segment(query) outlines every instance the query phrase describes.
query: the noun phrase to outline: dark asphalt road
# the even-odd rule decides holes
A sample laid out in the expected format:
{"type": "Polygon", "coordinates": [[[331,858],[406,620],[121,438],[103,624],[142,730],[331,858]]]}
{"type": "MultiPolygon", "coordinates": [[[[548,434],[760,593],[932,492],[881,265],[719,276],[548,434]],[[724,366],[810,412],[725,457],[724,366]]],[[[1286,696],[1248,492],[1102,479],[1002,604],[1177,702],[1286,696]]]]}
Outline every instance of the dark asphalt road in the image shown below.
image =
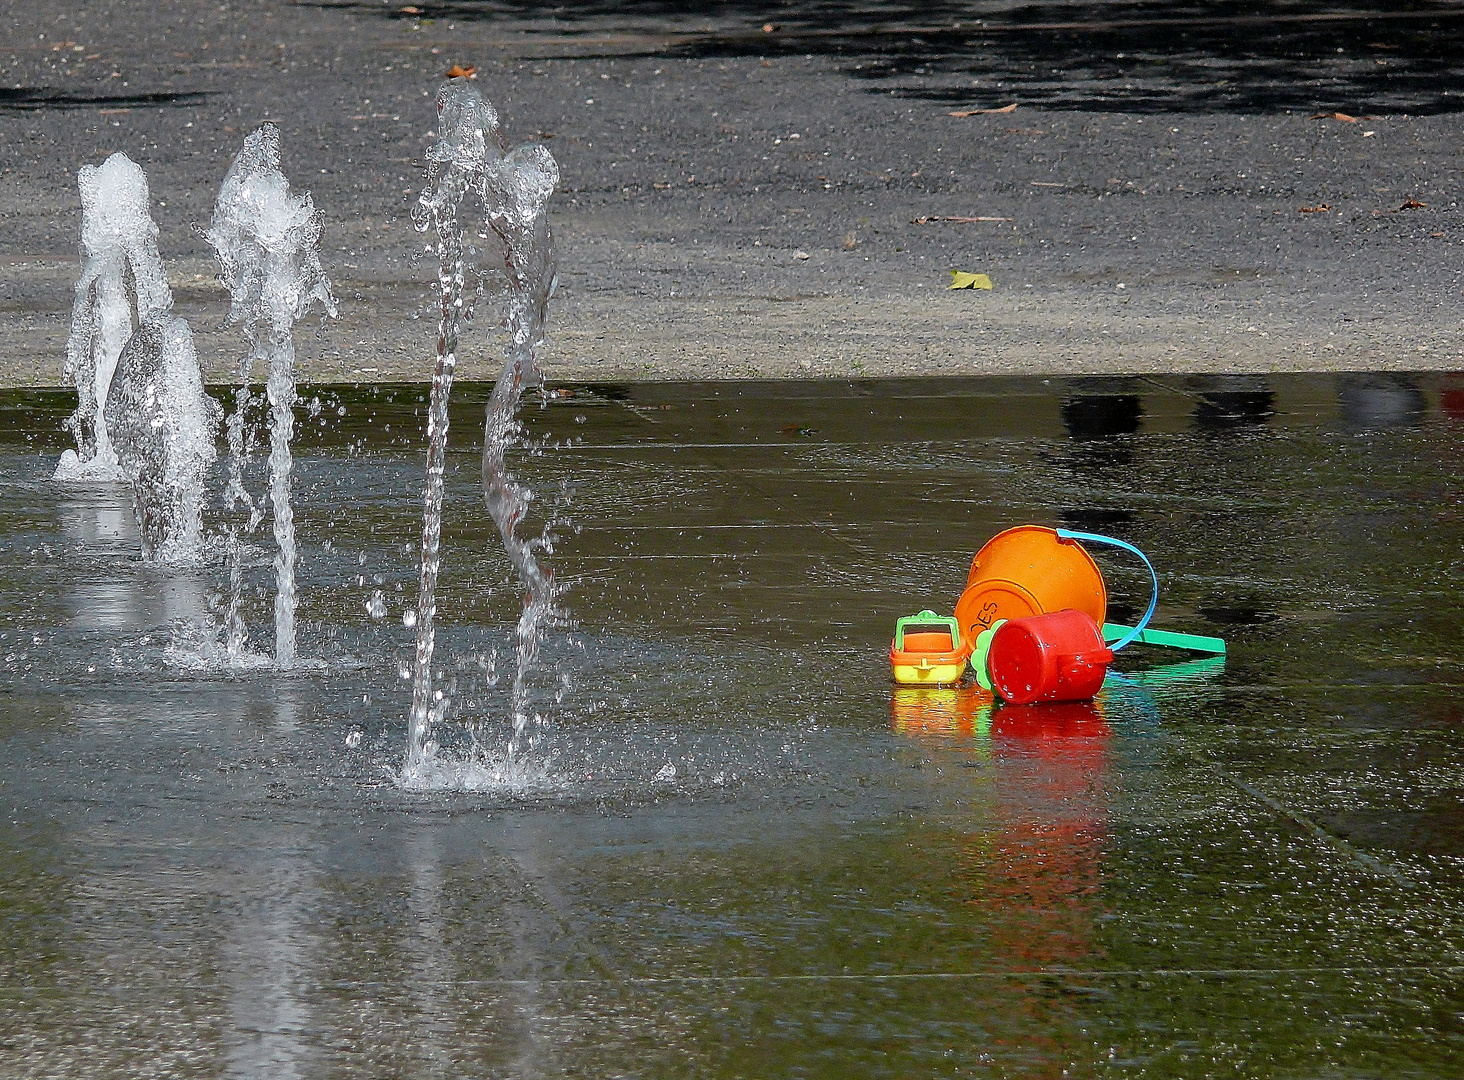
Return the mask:
{"type": "MultiPolygon", "coordinates": [[[[264,118],[282,125],[288,174],[326,211],[325,262],[343,302],[340,321],[300,341],[307,374],[320,379],[427,378],[432,337],[431,271],[406,220],[433,122],[431,92],[450,64],[472,65],[513,138],[546,140],[563,170],[555,220],[561,242],[562,284],[546,366],[562,378],[718,377],[1036,371],[1221,371],[1458,367],[1461,357],[1458,181],[1464,130],[1464,8],[1420,4],[1385,15],[1356,6],[1197,4],[582,4],[541,13],[529,3],[349,4],[163,2],[11,7],[0,62],[0,382],[59,383],[79,223],[76,169],[120,148],[148,169],[180,311],[194,323],[211,374],[227,370],[235,348],[207,246],[194,234],[243,135],[264,118]],[[990,273],[991,293],[947,291],[951,268],[990,273]],[[950,116],[1017,103],[1013,112],[950,116]]],[[[487,319],[464,359],[465,375],[489,375],[497,365],[487,319]]]]}

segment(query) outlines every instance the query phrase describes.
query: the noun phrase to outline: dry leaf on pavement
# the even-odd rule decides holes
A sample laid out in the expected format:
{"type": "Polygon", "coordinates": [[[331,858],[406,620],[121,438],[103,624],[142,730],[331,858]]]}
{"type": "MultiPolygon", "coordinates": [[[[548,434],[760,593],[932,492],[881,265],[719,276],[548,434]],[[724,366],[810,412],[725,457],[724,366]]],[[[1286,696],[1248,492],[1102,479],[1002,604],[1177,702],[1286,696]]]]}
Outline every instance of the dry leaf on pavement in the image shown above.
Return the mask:
{"type": "Polygon", "coordinates": [[[952,270],[952,282],[950,289],[968,289],[993,290],[993,285],[991,278],[986,273],[974,273],[952,270]]]}
{"type": "Polygon", "coordinates": [[[911,224],[921,225],[938,222],[959,223],[1002,222],[1013,221],[1011,217],[983,216],[921,216],[911,220],[911,224]]]}
{"type": "Polygon", "coordinates": [[[1018,104],[1014,102],[1003,107],[995,108],[951,111],[947,115],[958,118],[963,118],[978,115],[1008,114],[1014,112],[1018,104]]]}

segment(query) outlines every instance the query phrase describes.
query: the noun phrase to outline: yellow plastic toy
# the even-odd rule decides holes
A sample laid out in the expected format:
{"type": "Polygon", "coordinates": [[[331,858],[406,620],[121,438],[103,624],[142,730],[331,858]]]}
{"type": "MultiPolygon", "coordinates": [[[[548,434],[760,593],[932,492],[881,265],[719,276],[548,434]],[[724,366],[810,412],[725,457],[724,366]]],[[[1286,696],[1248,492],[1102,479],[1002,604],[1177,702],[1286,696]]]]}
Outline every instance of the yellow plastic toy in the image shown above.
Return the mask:
{"type": "Polygon", "coordinates": [[[964,674],[971,652],[971,644],[962,639],[959,623],[953,616],[937,616],[933,611],[925,610],[917,615],[899,618],[890,649],[890,660],[894,679],[898,683],[908,685],[949,685],[959,682],[964,674]]]}

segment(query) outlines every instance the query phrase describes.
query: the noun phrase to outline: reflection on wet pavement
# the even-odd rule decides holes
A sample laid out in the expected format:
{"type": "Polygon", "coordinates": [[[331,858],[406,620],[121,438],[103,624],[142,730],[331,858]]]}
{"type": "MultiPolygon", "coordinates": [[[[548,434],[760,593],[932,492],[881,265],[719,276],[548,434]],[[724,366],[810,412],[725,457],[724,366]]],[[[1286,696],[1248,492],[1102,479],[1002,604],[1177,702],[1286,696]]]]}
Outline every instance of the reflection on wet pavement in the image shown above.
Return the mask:
{"type": "MultiPolygon", "coordinates": [[[[1464,911],[1464,713],[1459,705],[1464,423],[1459,376],[1339,376],[567,387],[527,418],[534,444],[518,463],[542,495],[541,514],[569,513],[553,560],[579,624],[550,642],[540,700],[553,714],[535,790],[413,797],[395,787],[410,686],[398,674],[410,652],[425,387],[322,388],[305,393],[298,453],[302,653],[319,663],[287,676],[213,668],[198,647],[219,611],[222,564],[167,575],[141,565],[123,497],[50,484],[66,401],[17,391],[0,397],[0,807],[0,1034],[7,1076],[106,1074],[611,1076],[1449,1075],[1464,1039],[1460,918],[1464,911]],[[1002,527],[1029,521],[1114,531],[1147,550],[1163,575],[1158,625],[1227,636],[1228,657],[1200,658],[1134,647],[1094,704],[1000,708],[980,689],[893,688],[885,653],[896,616],[953,605],[976,547],[1002,527]]],[[[518,602],[478,494],[475,431],[486,387],[467,386],[454,409],[441,607],[443,674],[462,731],[500,739],[507,725],[503,679],[518,602]]],[[[254,639],[267,638],[272,571],[263,549],[252,560],[247,598],[254,639]]],[[[1138,570],[1099,554],[1119,619],[1147,596],[1138,570]]]]}

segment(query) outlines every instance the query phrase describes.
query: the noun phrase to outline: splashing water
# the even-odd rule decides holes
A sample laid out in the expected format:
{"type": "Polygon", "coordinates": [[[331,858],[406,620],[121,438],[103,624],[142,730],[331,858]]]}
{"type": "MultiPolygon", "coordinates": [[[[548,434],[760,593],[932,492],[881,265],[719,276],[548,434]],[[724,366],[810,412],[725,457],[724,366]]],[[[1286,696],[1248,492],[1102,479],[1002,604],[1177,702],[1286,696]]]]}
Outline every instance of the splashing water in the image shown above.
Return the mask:
{"type": "Polygon", "coordinates": [[[558,184],[558,168],[551,154],[542,145],[527,145],[508,152],[493,106],[464,80],[454,79],[438,89],[438,141],[428,150],[429,180],[412,215],[419,231],[436,231],[441,318],[427,429],[429,446],[424,495],[423,551],[409,738],[402,779],[405,786],[465,785],[473,774],[510,781],[520,737],[530,720],[526,679],[537,659],[543,630],[558,615],[553,575],[540,564],[536,553],[549,548],[549,537],[523,539],[517,533],[533,493],[513,478],[506,467],[506,450],[522,433],[516,414],[523,392],[543,382],[535,357],[542,343],[547,304],[556,284],[552,238],[546,214],[547,202],[558,184]],[[465,291],[470,264],[458,212],[469,191],[479,198],[486,224],[502,245],[502,266],[508,285],[506,358],[486,411],[483,474],[485,499],[525,593],[525,605],[517,626],[517,663],[512,692],[512,737],[501,755],[476,748],[483,761],[454,769],[435,762],[432,726],[441,720],[448,702],[433,686],[432,667],[449,399],[462,321],[472,315],[465,291]]]}
{"type": "MultiPolygon", "coordinates": [[[[293,325],[317,304],[333,318],[338,311],[317,250],[324,222],[309,193],[293,193],[280,167],[279,129],[268,121],[248,136],[222,183],[210,227],[204,235],[215,249],[221,268],[220,278],[232,296],[227,325],[238,324],[249,351],[241,358],[236,379],[235,410],[229,421],[230,477],[224,500],[230,510],[242,501],[249,513],[245,531],[253,531],[264,515],[243,486],[243,469],[251,448],[243,419],[250,400],[249,382],[256,358],[268,366],[267,395],[271,411],[270,500],[276,544],[275,661],[281,669],[295,665],[296,545],[290,493],[291,451],[296,393],[293,325]]],[[[227,645],[232,656],[243,652],[244,632],[238,610],[240,579],[238,530],[230,530],[231,590],[227,645]]]]}
{"type": "Polygon", "coordinates": [[[545,210],[559,179],[557,165],[545,147],[535,144],[515,149],[484,176],[483,195],[488,222],[503,243],[509,302],[506,323],[509,333],[504,365],[487,408],[482,468],[485,499],[527,596],[517,627],[517,664],[513,686],[513,738],[509,745],[510,758],[529,718],[525,679],[537,661],[543,629],[556,615],[556,587],[551,573],[540,564],[536,552],[550,547],[549,537],[522,539],[516,534],[532,499],[532,492],[509,474],[504,456],[509,445],[522,434],[516,412],[524,390],[542,386],[542,375],[535,358],[542,343],[548,303],[557,283],[552,238],[545,210]]]}
{"type": "Polygon", "coordinates": [[[150,214],[150,195],[144,171],[122,153],[114,153],[99,166],[85,165],[77,175],[83,208],[81,232],[82,271],[76,285],[65,370],[78,392],[78,408],[66,424],[76,439],[79,449],[63,451],[54,479],[69,482],[112,482],[122,478],[108,425],[107,400],[119,357],[136,327],[171,309],[172,299],[158,250],[158,228],[150,214]],[[129,274],[137,308],[128,290],[129,274]]]}
{"type": "Polygon", "coordinates": [[[131,487],[145,560],[177,563],[195,560],[201,552],[201,520],[205,475],[216,456],[216,436],[223,410],[205,392],[189,326],[183,319],[164,314],[149,319],[131,336],[118,359],[105,404],[106,415],[110,417],[112,441],[121,472],[131,487]]]}

